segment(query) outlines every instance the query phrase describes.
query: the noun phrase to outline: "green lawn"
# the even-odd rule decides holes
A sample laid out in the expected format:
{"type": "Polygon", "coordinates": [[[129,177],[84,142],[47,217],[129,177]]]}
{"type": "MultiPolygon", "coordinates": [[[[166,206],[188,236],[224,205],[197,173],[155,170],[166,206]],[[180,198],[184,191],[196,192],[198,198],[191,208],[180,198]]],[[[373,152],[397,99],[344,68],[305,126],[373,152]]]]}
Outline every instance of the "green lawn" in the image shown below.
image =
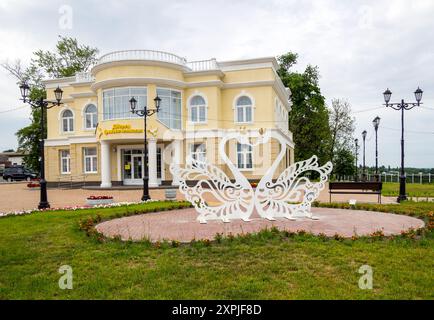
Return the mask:
{"type": "MultiPolygon", "coordinates": [[[[400,237],[380,240],[365,239],[340,241],[305,235],[286,235],[271,231],[255,236],[225,239],[219,243],[197,243],[175,247],[165,244],[158,248],[146,242],[140,243],[113,241],[99,242],[95,236],[88,237],[79,227],[80,220],[99,215],[104,219],[122,215],[127,211],[131,214],[144,210],[156,210],[162,203],[150,204],[119,208],[40,213],[0,219],[0,299],[371,299],[433,299],[434,278],[433,274],[434,240],[431,231],[416,239],[400,237]],[[358,288],[358,268],[365,263],[374,269],[374,290],[362,290],[358,288]],[[73,268],[74,289],[61,291],[58,286],[58,268],[66,264],[73,268]]],[[[400,205],[372,205],[376,208],[404,213],[413,213],[427,218],[434,209],[434,204],[404,203],[400,205]]]]}
{"type": "MultiPolygon", "coordinates": [[[[434,183],[429,184],[406,183],[406,192],[408,196],[415,197],[434,197],[434,183]]],[[[382,194],[385,196],[399,196],[399,183],[394,183],[386,182],[388,183],[383,183],[383,187],[382,194]]]]}

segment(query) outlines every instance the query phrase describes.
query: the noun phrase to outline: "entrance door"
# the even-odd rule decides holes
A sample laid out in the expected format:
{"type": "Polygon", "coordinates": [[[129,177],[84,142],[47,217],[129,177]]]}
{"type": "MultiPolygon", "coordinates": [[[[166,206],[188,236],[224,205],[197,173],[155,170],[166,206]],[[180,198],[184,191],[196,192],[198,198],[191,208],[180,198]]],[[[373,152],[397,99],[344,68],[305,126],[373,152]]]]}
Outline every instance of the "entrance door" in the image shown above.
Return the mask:
{"type": "Polygon", "coordinates": [[[141,155],[132,155],[132,179],[131,183],[134,184],[138,184],[142,183],[143,179],[144,168],[143,167],[143,156],[141,155]]]}

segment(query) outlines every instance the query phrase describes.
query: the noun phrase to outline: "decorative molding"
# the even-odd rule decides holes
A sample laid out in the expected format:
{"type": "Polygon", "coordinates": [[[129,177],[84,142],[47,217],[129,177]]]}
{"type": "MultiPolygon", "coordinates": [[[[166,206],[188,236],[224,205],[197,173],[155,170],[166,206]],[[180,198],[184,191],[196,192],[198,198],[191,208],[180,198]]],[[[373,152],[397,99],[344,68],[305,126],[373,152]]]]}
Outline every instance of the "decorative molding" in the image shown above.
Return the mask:
{"type": "Polygon", "coordinates": [[[95,136],[69,136],[71,137],[63,138],[49,139],[45,139],[45,146],[48,147],[65,146],[73,144],[97,143],[97,140],[95,136]]]}

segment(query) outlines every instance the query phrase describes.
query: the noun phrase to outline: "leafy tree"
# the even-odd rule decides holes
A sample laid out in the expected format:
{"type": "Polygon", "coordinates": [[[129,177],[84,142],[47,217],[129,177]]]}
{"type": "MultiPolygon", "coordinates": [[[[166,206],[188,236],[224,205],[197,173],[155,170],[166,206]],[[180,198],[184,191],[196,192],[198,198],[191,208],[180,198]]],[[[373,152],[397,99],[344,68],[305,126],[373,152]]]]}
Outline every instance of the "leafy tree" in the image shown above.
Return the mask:
{"type": "Polygon", "coordinates": [[[341,180],[343,176],[353,176],[355,173],[355,168],[354,164],[355,162],[355,158],[353,154],[350,150],[343,148],[336,151],[335,158],[333,159],[334,167],[334,171],[339,181],[340,180],[341,180]]]}
{"type": "Polygon", "coordinates": [[[317,67],[308,65],[303,73],[296,72],[291,70],[297,62],[298,54],[289,52],[277,58],[280,66],[278,73],[284,85],[291,90],[293,103],[292,110],[289,114],[289,128],[293,133],[295,146],[295,160],[298,161],[309,158],[313,155],[317,155],[319,159],[322,163],[331,159],[329,150],[331,141],[331,134],[329,124],[329,113],[319,87],[319,71],[317,67]]]}
{"type": "Polygon", "coordinates": [[[332,103],[330,109],[329,124],[331,132],[330,157],[332,160],[339,150],[345,149],[349,151],[352,147],[353,141],[353,136],[355,128],[354,125],[354,119],[351,115],[351,106],[347,101],[339,99],[332,99],[332,103]]]}
{"type": "MultiPolygon", "coordinates": [[[[42,82],[43,77],[56,78],[73,76],[78,72],[84,72],[89,70],[95,63],[97,58],[98,49],[84,45],[80,45],[76,39],[72,38],[59,36],[55,51],[47,51],[39,50],[34,53],[34,57],[31,61],[30,65],[26,67],[18,60],[14,63],[5,62],[1,64],[4,69],[17,79],[18,83],[27,82],[32,89],[29,96],[33,99],[46,98],[45,88],[42,82]]],[[[46,137],[46,131],[41,136],[40,127],[41,113],[40,109],[32,109],[31,116],[31,124],[19,130],[16,134],[18,138],[19,150],[24,151],[28,154],[24,158],[25,165],[39,173],[39,140],[46,137]]]]}

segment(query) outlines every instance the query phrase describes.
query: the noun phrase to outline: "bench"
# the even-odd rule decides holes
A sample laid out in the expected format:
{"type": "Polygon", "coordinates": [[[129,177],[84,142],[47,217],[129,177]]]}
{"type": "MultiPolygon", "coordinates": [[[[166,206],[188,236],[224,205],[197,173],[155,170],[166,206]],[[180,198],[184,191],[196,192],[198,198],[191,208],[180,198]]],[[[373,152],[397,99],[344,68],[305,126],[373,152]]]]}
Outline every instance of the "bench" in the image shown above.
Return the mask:
{"type": "Polygon", "coordinates": [[[331,201],[332,194],[374,194],[378,195],[378,201],[381,205],[381,198],[382,182],[329,182],[329,196],[331,201]],[[345,190],[352,190],[350,191],[343,191],[345,190]]]}

